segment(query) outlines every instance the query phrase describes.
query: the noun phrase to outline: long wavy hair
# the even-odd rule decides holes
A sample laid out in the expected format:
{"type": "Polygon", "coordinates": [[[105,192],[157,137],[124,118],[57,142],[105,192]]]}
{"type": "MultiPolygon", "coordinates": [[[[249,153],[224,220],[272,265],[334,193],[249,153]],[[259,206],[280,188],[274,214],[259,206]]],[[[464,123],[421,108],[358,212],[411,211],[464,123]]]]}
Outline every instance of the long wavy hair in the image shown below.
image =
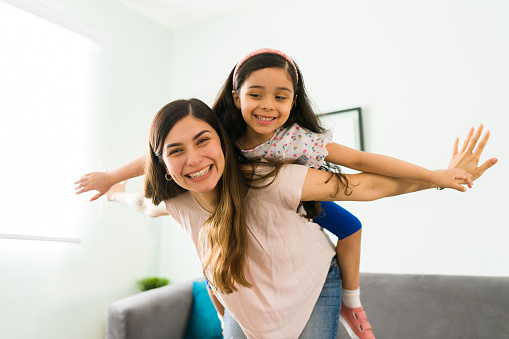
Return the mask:
{"type": "Polygon", "coordinates": [[[217,184],[218,190],[218,201],[217,206],[201,229],[199,235],[199,241],[204,250],[202,267],[204,275],[212,282],[217,289],[225,293],[231,293],[237,290],[238,285],[251,287],[244,273],[247,249],[247,228],[245,218],[245,196],[249,188],[244,176],[237,163],[237,155],[235,149],[231,144],[220,122],[207,105],[198,99],[174,101],[161,108],[154,118],[149,132],[149,147],[145,183],[145,196],[157,205],[164,200],[175,197],[187,191],[174,182],[165,180],[166,169],[163,159],[164,142],[168,134],[176,123],[186,116],[192,116],[207,123],[216,131],[220,138],[222,150],[225,158],[225,166],[223,174],[217,184]]]}
{"type": "MultiPolygon", "coordinates": [[[[239,96],[241,88],[250,75],[255,71],[267,68],[276,68],[284,70],[292,81],[295,97],[295,103],[292,108],[288,119],[282,127],[286,128],[295,123],[315,133],[323,133],[325,129],[315,111],[314,106],[307,93],[303,76],[297,63],[292,59],[295,67],[283,56],[276,53],[264,52],[253,56],[246,60],[238,69],[234,80],[233,77],[236,67],[233,68],[217,96],[212,109],[221,122],[224,127],[226,132],[234,143],[246,132],[246,123],[243,118],[240,108],[236,107],[232,93],[233,89],[239,96]]],[[[341,169],[335,164],[325,162],[320,168],[322,170],[335,173],[337,178],[342,184],[345,194],[351,194],[350,186],[347,178],[341,173],[341,169]]],[[[302,204],[306,212],[306,217],[311,218],[315,218],[319,216],[321,209],[318,202],[303,202],[302,204]]]]}

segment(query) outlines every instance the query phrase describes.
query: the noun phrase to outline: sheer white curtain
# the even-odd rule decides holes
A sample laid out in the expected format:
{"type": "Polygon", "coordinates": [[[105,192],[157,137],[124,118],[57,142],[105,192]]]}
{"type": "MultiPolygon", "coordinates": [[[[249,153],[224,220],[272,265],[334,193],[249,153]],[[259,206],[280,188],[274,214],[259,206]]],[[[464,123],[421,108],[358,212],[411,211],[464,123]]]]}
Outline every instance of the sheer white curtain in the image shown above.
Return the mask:
{"type": "Polygon", "coordinates": [[[9,0],[10,2],[0,1],[0,137],[0,237],[50,240],[79,241],[84,225],[97,217],[98,207],[90,208],[83,199],[78,199],[73,192],[73,181],[87,170],[97,165],[97,146],[96,139],[98,108],[98,89],[102,43],[77,23],[59,14],[30,2],[9,0]]]}

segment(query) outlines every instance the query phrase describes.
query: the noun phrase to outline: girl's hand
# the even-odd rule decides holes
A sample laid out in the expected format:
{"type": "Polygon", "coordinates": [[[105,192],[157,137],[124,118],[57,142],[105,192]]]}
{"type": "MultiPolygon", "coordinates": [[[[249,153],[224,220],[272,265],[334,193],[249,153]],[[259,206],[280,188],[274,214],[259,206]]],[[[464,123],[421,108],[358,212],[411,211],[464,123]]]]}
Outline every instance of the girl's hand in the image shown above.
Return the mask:
{"type": "Polygon", "coordinates": [[[78,180],[73,184],[77,185],[75,188],[75,193],[79,194],[94,190],[99,192],[91,198],[90,201],[91,202],[97,199],[109,191],[113,184],[111,179],[107,170],[103,172],[94,172],[88,173],[84,175],[78,180]]]}
{"type": "Polygon", "coordinates": [[[437,187],[444,188],[450,188],[455,189],[463,192],[467,189],[458,182],[463,182],[467,184],[470,189],[473,186],[472,177],[469,173],[462,169],[457,168],[453,168],[445,170],[439,170],[435,171],[433,183],[437,185],[437,187]]]}
{"type": "MultiPolygon", "coordinates": [[[[476,145],[482,132],[484,126],[481,124],[474,134],[474,128],[471,128],[464,142],[460,151],[458,152],[459,139],[457,137],[454,144],[452,156],[448,167],[449,169],[458,168],[466,171],[472,175],[472,180],[474,181],[480,177],[488,169],[498,162],[498,158],[492,158],[486,161],[478,168],[478,164],[482,153],[490,137],[490,132],[486,131],[483,137],[476,148],[476,145]]],[[[464,184],[466,182],[462,181],[458,183],[464,184]]]]}
{"type": "Polygon", "coordinates": [[[123,181],[114,185],[107,191],[105,195],[108,201],[113,201],[115,200],[114,197],[116,193],[126,193],[125,188],[127,181],[123,181]]]}

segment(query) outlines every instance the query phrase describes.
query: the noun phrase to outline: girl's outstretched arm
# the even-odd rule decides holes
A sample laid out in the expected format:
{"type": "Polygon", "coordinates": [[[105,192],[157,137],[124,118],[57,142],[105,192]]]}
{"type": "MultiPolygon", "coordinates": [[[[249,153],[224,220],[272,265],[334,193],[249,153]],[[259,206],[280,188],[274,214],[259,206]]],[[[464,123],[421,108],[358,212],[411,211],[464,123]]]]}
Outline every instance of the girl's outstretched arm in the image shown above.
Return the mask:
{"type": "Polygon", "coordinates": [[[158,205],[154,205],[150,199],[144,197],[142,193],[127,193],[125,190],[126,181],[123,181],[112,186],[111,189],[106,192],[106,197],[109,201],[113,201],[121,203],[133,208],[139,212],[151,217],[155,217],[164,216],[169,214],[167,210],[164,201],[158,205]]]}
{"type": "MultiPolygon", "coordinates": [[[[381,175],[404,179],[417,180],[432,184],[439,187],[452,188],[457,188],[456,183],[452,180],[449,173],[441,171],[433,171],[392,157],[355,150],[335,143],[331,143],[326,146],[329,153],[325,160],[334,163],[363,172],[380,174],[381,175]]],[[[462,151],[470,151],[471,153],[481,134],[484,126],[481,124],[474,134],[474,130],[472,127],[463,145],[462,151]]],[[[489,137],[489,132],[486,132],[481,142],[478,147],[481,153],[489,137]]]]}
{"type": "Polygon", "coordinates": [[[145,174],[145,160],[146,156],[141,156],[111,171],[95,172],[88,173],[84,175],[73,184],[77,185],[75,188],[75,193],[79,194],[94,190],[99,192],[90,199],[91,202],[97,199],[106,193],[114,185],[120,182],[145,174]]]}
{"type": "MultiPolygon", "coordinates": [[[[362,201],[373,200],[385,197],[408,193],[429,188],[438,187],[438,185],[418,180],[398,179],[374,174],[366,173],[347,175],[352,189],[350,195],[345,194],[344,189],[337,189],[339,183],[335,178],[331,178],[329,173],[312,169],[309,169],[302,191],[302,201],[313,200],[355,200],[362,201]]],[[[472,129],[463,144],[462,148],[458,151],[459,139],[455,140],[452,157],[449,165],[449,169],[436,172],[453,182],[451,187],[462,191],[466,189],[458,184],[466,183],[470,188],[472,181],[477,179],[490,167],[497,163],[498,159],[491,158],[478,167],[480,157],[489,138],[490,134],[486,133],[477,146],[482,127],[474,133],[472,129]]]]}

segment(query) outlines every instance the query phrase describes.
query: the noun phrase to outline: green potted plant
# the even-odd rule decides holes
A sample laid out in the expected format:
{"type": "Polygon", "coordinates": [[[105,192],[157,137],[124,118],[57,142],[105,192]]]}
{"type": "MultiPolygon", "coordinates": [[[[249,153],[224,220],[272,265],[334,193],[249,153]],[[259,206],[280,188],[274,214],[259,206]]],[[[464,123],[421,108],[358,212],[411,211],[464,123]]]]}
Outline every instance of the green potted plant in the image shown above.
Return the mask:
{"type": "Polygon", "coordinates": [[[141,279],[137,281],[138,288],[142,291],[146,291],[152,289],[161,287],[169,284],[170,282],[168,278],[153,276],[155,277],[146,277],[141,279]]]}

